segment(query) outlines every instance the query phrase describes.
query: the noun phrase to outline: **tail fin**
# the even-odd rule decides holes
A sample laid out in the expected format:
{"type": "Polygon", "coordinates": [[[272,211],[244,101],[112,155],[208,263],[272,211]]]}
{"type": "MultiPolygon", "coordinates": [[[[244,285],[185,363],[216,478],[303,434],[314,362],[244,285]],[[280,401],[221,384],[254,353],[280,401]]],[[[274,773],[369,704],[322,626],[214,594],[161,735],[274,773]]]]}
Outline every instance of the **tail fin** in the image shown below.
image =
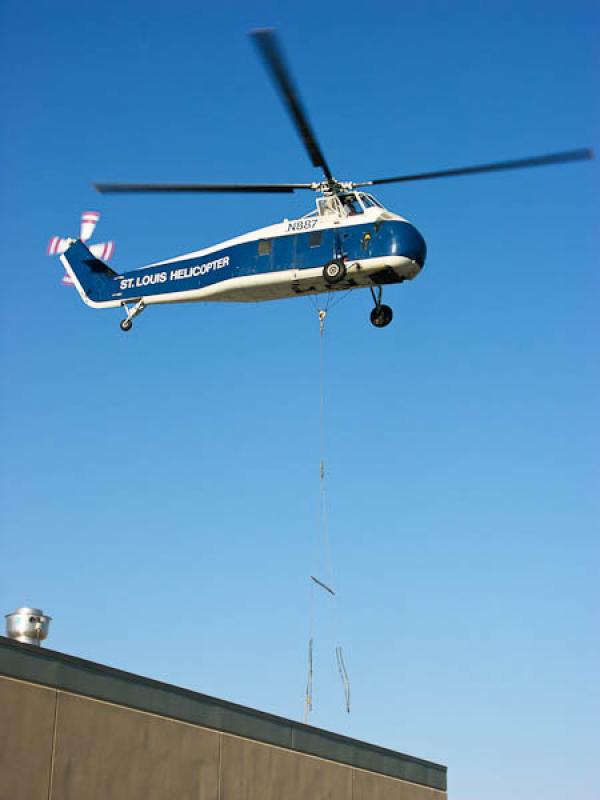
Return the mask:
{"type": "MultiPolygon", "coordinates": [[[[80,240],[83,242],[88,242],[95,230],[96,225],[100,217],[100,213],[96,211],[85,211],[81,213],[80,232],[80,240]]],[[[98,243],[89,245],[89,249],[92,255],[98,259],[106,262],[110,260],[114,253],[114,242],[110,241],[103,243],[98,243]]],[[[73,243],[74,239],[53,236],[48,243],[47,254],[51,256],[58,255],[62,255],[73,243]]],[[[75,284],[67,271],[62,279],[62,284],[72,286],[75,284]]]]}
{"type": "Polygon", "coordinates": [[[71,279],[84,302],[91,306],[101,305],[112,299],[112,294],[115,285],[113,279],[119,275],[102,261],[94,256],[92,252],[79,240],[71,240],[71,244],[60,257],[67,274],[71,279]]]}

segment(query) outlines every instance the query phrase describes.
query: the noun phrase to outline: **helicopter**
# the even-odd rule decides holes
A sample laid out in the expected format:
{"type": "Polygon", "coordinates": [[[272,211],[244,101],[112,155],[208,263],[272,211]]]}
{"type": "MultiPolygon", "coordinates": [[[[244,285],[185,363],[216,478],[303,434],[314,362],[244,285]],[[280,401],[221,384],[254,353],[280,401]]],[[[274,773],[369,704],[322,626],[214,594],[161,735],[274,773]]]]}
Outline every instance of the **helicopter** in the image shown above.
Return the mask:
{"type": "Polygon", "coordinates": [[[258,193],[289,194],[300,190],[317,193],[315,209],[299,218],[287,219],[199,250],[120,274],[87,248],[82,239],[66,239],[59,258],[84,303],[93,308],[121,308],[125,314],[119,325],[123,331],[131,330],[134,318],[151,305],[201,301],[254,302],[368,287],[374,302],[369,321],[379,329],[392,322],[392,308],[382,302],[383,287],[414,279],[424,267],[427,248],[423,236],[407,219],[385,208],[368,189],[373,186],[565,163],[593,158],[592,149],[578,149],[520,159],[355,182],[336,180],[317,140],[274,30],[260,29],[250,34],[314,167],[323,171],[322,180],[305,183],[262,184],[164,184],[94,183],[100,193],[258,193]]]}

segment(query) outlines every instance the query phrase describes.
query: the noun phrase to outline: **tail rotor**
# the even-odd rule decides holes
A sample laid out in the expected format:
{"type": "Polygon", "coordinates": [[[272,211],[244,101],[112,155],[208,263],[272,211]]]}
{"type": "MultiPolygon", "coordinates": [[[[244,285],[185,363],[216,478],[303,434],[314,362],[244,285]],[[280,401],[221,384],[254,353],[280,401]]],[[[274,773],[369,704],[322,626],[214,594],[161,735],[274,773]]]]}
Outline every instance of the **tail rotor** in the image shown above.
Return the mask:
{"type": "MultiPolygon", "coordinates": [[[[85,243],[92,238],[97,224],[100,218],[100,213],[96,211],[85,211],[81,213],[80,224],[80,240],[85,243]]],[[[89,245],[90,252],[97,258],[105,262],[109,261],[114,254],[115,244],[112,240],[106,242],[89,245]]],[[[54,236],[49,241],[47,249],[47,255],[52,256],[63,254],[73,243],[73,239],[54,236]]],[[[73,286],[73,282],[66,272],[61,281],[63,285],[73,286]]]]}

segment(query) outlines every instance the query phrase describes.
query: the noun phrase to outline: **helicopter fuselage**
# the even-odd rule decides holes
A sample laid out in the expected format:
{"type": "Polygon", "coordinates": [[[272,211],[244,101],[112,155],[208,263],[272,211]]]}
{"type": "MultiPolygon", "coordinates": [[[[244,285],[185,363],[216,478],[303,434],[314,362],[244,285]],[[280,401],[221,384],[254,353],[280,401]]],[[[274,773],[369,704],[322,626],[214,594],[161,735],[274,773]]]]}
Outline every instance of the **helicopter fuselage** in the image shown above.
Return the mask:
{"type": "Polygon", "coordinates": [[[82,269],[78,261],[86,262],[87,248],[78,241],[61,257],[84,302],[96,308],[117,307],[142,300],[145,305],[201,301],[254,302],[323,292],[397,283],[414,278],[425,262],[426,247],[423,237],[407,220],[378,206],[352,216],[311,214],[256,230],[210,247],[120,274],[115,273],[100,262],[87,259],[88,269],[82,269]],[[343,260],[346,270],[344,278],[333,287],[324,280],[323,267],[334,259],[343,260]]]}

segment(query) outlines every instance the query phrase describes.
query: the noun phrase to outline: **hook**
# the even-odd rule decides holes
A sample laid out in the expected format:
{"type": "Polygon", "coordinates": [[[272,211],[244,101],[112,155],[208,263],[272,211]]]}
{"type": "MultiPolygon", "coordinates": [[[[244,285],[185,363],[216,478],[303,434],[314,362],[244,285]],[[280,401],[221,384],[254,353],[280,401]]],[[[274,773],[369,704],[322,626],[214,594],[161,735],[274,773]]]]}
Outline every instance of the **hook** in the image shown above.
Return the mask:
{"type": "Polygon", "coordinates": [[[319,309],[318,312],[320,331],[322,334],[324,331],[324,326],[325,320],[327,316],[327,311],[323,309],[319,309]]]}

